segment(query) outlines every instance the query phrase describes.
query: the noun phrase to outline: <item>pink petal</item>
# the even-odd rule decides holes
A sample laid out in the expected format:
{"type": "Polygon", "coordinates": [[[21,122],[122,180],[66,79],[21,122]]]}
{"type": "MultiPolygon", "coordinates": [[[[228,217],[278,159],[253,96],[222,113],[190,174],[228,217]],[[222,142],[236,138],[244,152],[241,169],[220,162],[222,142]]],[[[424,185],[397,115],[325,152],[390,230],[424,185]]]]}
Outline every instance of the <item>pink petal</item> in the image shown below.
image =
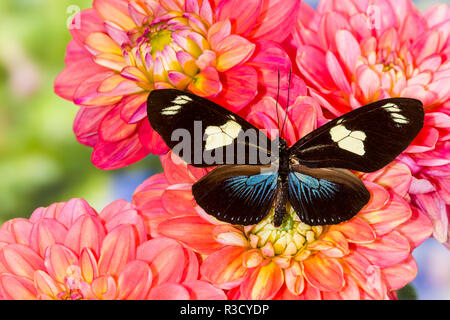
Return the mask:
{"type": "Polygon", "coordinates": [[[199,277],[199,260],[197,256],[193,251],[188,248],[184,248],[185,256],[185,265],[183,275],[181,281],[184,282],[188,282],[197,280],[199,277]]]}
{"type": "Polygon", "coordinates": [[[369,181],[374,182],[382,186],[388,190],[396,192],[399,195],[403,197],[408,193],[412,178],[410,169],[405,164],[398,161],[394,161],[385,167],[375,172],[363,175],[365,181],[369,181]]]}
{"type": "Polygon", "coordinates": [[[217,70],[221,72],[225,71],[239,64],[243,64],[245,62],[250,58],[253,53],[255,49],[255,45],[250,42],[244,38],[237,35],[230,35],[225,38],[218,44],[216,48],[217,60],[217,70]]]}
{"type": "Polygon", "coordinates": [[[173,283],[166,283],[152,288],[148,297],[149,300],[189,300],[190,296],[189,291],[183,286],[179,284],[173,283]]]}
{"type": "Polygon", "coordinates": [[[215,287],[211,284],[204,281],[196,280],[197,281],[183,282],[183,286],[189,291],[191,300],[226,300],[227,298],[225,294],[222,290],[215,287]]]}
{"type": "Polygon", "coordinates": [[[73,127],[77,140],[81,143],[89,146],[94,147],[98,141],[98,129],[102,119],[111,109],[112,111],[113,106],[109,106],[107,107],[91,108],[81,107],[74,121],[73,127]]]}
{"type": "Polygon", "coordinates": [[[43,257],[45,252],[48,247],[56,243],[63,244],[67,233],[67,229],[63,225],[57,221],[52,219],[42,219],[34,225],[30,235],[30,244],[31,248],[37,252],[43,257]]]}
{"type": "Polygon", "coordinates": [[[79,198],[73,198],[68,201],[63,205],[58,213],[55,217],[58,221],[62,223],[66,228],[70,228],[79,217],[85,215],[85,214],[93,216],[97,216],[96,212],[89,204],[86,200],[79,198]]]}
{"type": "Polygon", "coordinates": [[[372,263],[382,268],[388,267],[401,262],[407,258],[410,254],[411,249],[408,240],[398,232],[396,231],[385,235],[380,238],[377,238],[374,242],[366,244],[358,244],[357,251],[365,256],[372,263]]]}
{"type": "Polygon", "coordinates": [[[289,35],[295,24],[300,7],[300,1],[292,0],[270,0],[268,1],[263,1],[263,6],[261,11],[250,35],[254,39],[275,41],[281,43],[289,35]],[[273,22],[277,20],[277,24],[273,22]]]}
{"type": "Polygon", "coordinates": [[[164,207],[169,213],[175,216],[180,216],[190,214],[195,214],[194,205],[195,207],[195,201],[192,194],[192,185],[188,184],[171,185],[162,195],[161,200],[164,207]]]}
{"type": "Polygon", "coordinates": [[[42,258],[34,251],[28,247],[22,245],[14,244],[3,246],[0,250],[0,260],[2,267],[6,269],[7,273],[11,273],[22,277],[26,277],[33,280],[34,272],[37,270],[45,270],[44,262],[42,258]]]}
{"type": "Polygon", "coordinates": [[[365,220],[360,218],[357,216],[350,220],[339,224],[331,226],[330,231],[336,230],[343,234],[348,242],[357,243],[370,243],[374,241],[376,237],[376,235],[374,231],[371,227],[365,220]]]}
{"type": "Polygon", "coordinates": [[[79,217],[73,225],[68,231],[65,239],[64,244],[66,246],[79,255],[84,248],[88,248],[92,249],[95,254],[98,255],[100,251],[100,247],[105,236],[105,232],[103,227],[100,221],[94,217],[88,215],[84,215],[79,217]]]}
{"type": "Polygon", "coordinates": [[[273,298],[282,286],[284,283],[284,275],[282,270],[277,264],[273,262],[269,262],[268,264],[259,267],[253,270],[244,280],[241,285],[241,294],[244,299],[253,300],[269,300],[273,298]]]}
{"type": "Polygon", "coordinates": [[[37,300],[37,293],[32,280],[17,276],[13,275],[6,274],[4,275],[0,275],[0,295],[3,299],[10,300],[37,300]]]}
{"type": "Polygon", "coordinates": [[[347,94],[350,94],[352,90],[344,72],[336,57],[331,51],[327,51],[326,56],[326,63],[330,73],[333,80],[339,88],[341,90],[347,94]]]}
{"type": "Polygon", "coordinates": [[[365,212],[369,212],[381,209],[382,208],[386,205],[390,198],[390,195],[388,191],[384,188],[378,184],[365,181],[364,183],[371,196],[369,201],[367,204],[361,211],[365,212]]]}
{"type": "Polygon", "coordinates": [[[319,253],[318,253],[313,256],[303,261],[304,275],[307,281],[313,286],[322,291],[337,291],[341,289],[344,285],[343,270],[341,265],[338,260],[333,258],[325,257],[319,253]]]}
{"type": "Polygon", "coordinates": [[[365,66],[361,66],[357,71],[357,75],[356,76],[359,88],[360,88],[365,99],[365,101],[371,101],[376,93],[380,88],[380,79],[377,73],[371,69],[365,66]]]}
{"type": "Polygon", "coordinates": [[[137,259],[139,259],[147,262],[151,268],[154,280],[153,285],[162,284],[166,282],[179,282],[181,279],[183,274],[185,263],[185,257],[184,250],[178,242],[172,239],[164,238],[158,238],[147,241],[137,248],[137,259]]]}
{"type": "Polygon", "coordinates": [[[148,121],[144,120],[141,124],[139,128],[139,139],[141,143],[150,153],[158,155],[163,155],[169,151],[169,147],[165,143],[161,137],[150,125],[148,121]]]}
{"type": "Polygon", "coordinates": [[[392,266],[381,270],[383,277],[387,283],[388,289],[391,290],[399,290],[407,284],[414,280],[417,274],[417,265],[413,257],[409,256],[403,263],[392,266]]]}
{"type": "Polygon", "coordinates": [[[73,252],[61,245],[53,245],[49,246],[45,253],[45,264],[50,275],[58,281],[64,283],[66,277],[71,271],[74,266],[78,266],[78,258],[73,252]]]}
{"type": "MultiPolygon", "coordinates": [[[[431,236],[433,230],[433,226],[429,218],[422,211],[412,207],[412,214],[410,219],[397,228],[397,229],[402,235],[408,239],[412,248],[418,247],[424,241],[431,236]]],[[[445,241],[445,237],[443,235],[440,239],[445,241]]]]}
{"type": "Polygon", "coordinates": [[[141,143],[138,135],[135,134],[127,139],[116,142],[110,142],[100,141],[95,147],[91,157],[92,163],[99,168],[105,170],[117,169],[135,163],[148,155],[148,151],[141,143]]]}
{"type": "Polygon", "coordinates": [[[125,30],[129,30],[137,26],[128,14],[128,2],[119,0],[94,0],[93,7],[97,12],[104,20],[112,22],[117,25],[121,26],[125,30]]]}
{"type": "Polygon", "coordinates": [[[90,8],[89,9],[83,10],[79,13],[75,15],[72,24],[74,26],[69,29],[73,38],[78,44],[79,46],[83,47],[86,39],[89,34],[97,32],[104,32],[104,21],[97,13],[94,9],[90,8]],[[79,23],[79,25],[76,24],[79,23]]]}
{"type": "Polygon", "coordinates": [[[207,37],[208,41],[210,44],[212,49],[215,49],[220,42],[224,40],[224,38],[230,35],[231,31],[231,25],[230,21],[227,19],[225,20],[216,22],[209,28],[207,37]]]}
{"type": "Polygon", "coordinates": [[[206,258],[206,259],[202,264],[200,269],[202,276],[212,283],[223,289],[230,289],[239,285],[244,279],[247,274],[247,268],[243,266],[243,260],[246,248],[227,246],[217,251],[216,251],[206,258]]]}
{"type": "Polygon", "coordinates": [[[168,237],[181,241],[193,249],[203,254],[211,254],[223,246],[214,240],[213,236],[213,232],[215,225],[209,223],[197,216],[185,216],[166,220],[159,225],[158,232],[168,237]],[[191,231],[195,229],[195,233],[191,231]]]}
{"type": "Polygon", "coordinates": [[[361,56],[361,52],[360,47],[357,41],[354,37],[349,31],[345,30],[339,30],[336,34],[336,44],[338,52],[346,67],[349,72],[352,73],[355,71],[356,63],[357,59],[361,56]]]}
{"type": "Polygon", "coordinates": [[[246,1],[234,0],[229,1],[221,1],[215,10],[216,16],[217,21],[228,19],[230,20],[234,28],[234,33],[239,34],[246,35],[252,30],[255,23],[260,13],[262,6],[262,0],[250,0],[246,1]]]}
{"type": "Polygon", "coordinates": [[[335,87],[334,82],[326,66],[326,58],[324,53],[320,50],[312,46],[299,46],[297,51],[297,55],[296,59],[297,65],[303,75],[316,86],[326,92],[335,87]]]}
{"type": "Polygon", "coordinates": [[[113,275],[118,275],[129,261],[133,260],[135,256],[135,236],[132,227],[128,225],[120,225],[110,232],[105,238],[102,245],[98,265],[100,275],[104,275],[108,274],[113,275]]]}
{"type": "Polygon", "coordinates": [[[244,66],[239,66],[223,72],[223,80],[224,86],[221,95],[221,100],[231,107],[229,109],[234,112],[238,112],[250,102],[257,95],[257,89],[258,77],[256,71],[252,67],[244,66]]]}
{"type": "Polygon", "coordinates": [[[115,281],[113,277],[108,275],[104,276],[97,277],[91,284],[92,292],[98,297],[96,298],[107,300],[115,299],[116,298],[118,293],[118,289],[115,281]]]}
{"type": "Polygon", "coordinates": [[[118,284],[119,292],[118,299],[133,300],[140,300],[145,299],[149,291],[152,284],[152,273],[150,269],[146,263],[141,261],[135,261],[131,262],[127,264],[120,274],[118,280],[118,284]]]}

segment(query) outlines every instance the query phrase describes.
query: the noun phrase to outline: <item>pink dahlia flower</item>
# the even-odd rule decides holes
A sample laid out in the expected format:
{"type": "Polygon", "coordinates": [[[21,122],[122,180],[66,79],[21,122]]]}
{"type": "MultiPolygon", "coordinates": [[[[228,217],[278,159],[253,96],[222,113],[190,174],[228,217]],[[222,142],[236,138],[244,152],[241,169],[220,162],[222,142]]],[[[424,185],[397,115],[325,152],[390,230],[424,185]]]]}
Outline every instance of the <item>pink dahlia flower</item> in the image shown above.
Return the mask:
{"type": "MultiPolygon", "coordinates": [[[[330,226],[310,226],[298,220],[293,211],[289,211],[293,219],[291,224],[276,229],[271,222],[273,211],[258,224],[244,227],[220,222],[208,215],[196,204],[191,191],[192,184],[206,174],[207,170],[190,167],[170,152],[161,157],[165,173],[154,175],[137,188],[132,201],[142,212],[152,236],[170,238],[181,242],[204,256],[201,269],[202,278],[225,290],[229,299],[373,299],[396,298],[395,291],[411,281],[416,276],[417,266],[410,252],[432,234],[431,222],[421,211],[411,208],[402,197],[411,181],[410,170],[403,164],[395,162],[379,172],[363,175],[362,179],[371,194],[371,200],[357,215],[347,222],[330,226]]],[[[290,145],[324,121],[319,104],[311,97],[298,97],[289,109],[284,136],[290,145]]],[[[275,101],[269,96],[253,107],[247,118],[255,124],[268,129],[276,128],[275,101]]],[[[284,116],[283,108],[278,108],[279,115],[284,116]]]]}
{"type": "Polygon", "coordinates": [[[424,128],[408,149],[398,158],[408,165],[413,174],[409,192],[413,202],[419,209],[428,214],[433,222],[435,238],[450,247],[448,227],[450,196],[450,140],[450,98],[449,82],[450,76],[449,53],[450,8],[444,4],[435,5],[421,14],[409,0],[384,1],[323,0],[315,11],[305,3],[302,3],[292,40],[297,49],[297,67],[311,89],[311,94],[321,100],[331,114],[338,116],[360,106],[379,99],[391,97],[412,97],[422,101],[426,111],[424,128]]]}
{"type": "MultiPolygon", "coordinates": [[[[55,80],[55,92],[62,97],[72,101],[80,107],[73,127],[78,141],[93,148],[92,163],[102,169],[114,169],[134,163],[150,153],[161,154],[167,152],[167,147],[147,121],[146,100],[150,90],[162,88],[174,88],[190,91],[200,96],[213,99],[234,112],[238,112],[247,106],[255,97],[266,94],[275,95],[277,88],[277,69],[285,76],[291,67],[290,59],[278,43],[286,38],[295,24],[300,2],[296,0],[251,0],[247,1],[219,0],[94,0],[92,9],[84,10],[76,17],[80,22],[80,28],[71,28],[72,39],[68,45],[65,61],[66,67],[55,80]]],[[[302,81],[295,77],[292,86],[300,85],[302,81]]],[[[287,80],[283,80],[282,93],[287,90],[287,80]]]]}
{"type": "Polygon", "coordinates": [[[199,262],[196,254],[173,239],[161,237],[152,240],[148,237],[145,229],[144,220],[133,205],[123,200],[116,201],[107,206],[98,214],[83,199],[73,199],[67,202],[55,203],[48,207],[35,210],[29,219],[18,218],[6,222],[0,228],[0,298],[5,299],[173,299],[225,299],[225,295],[221,290],[199,279],[199,262]]]}

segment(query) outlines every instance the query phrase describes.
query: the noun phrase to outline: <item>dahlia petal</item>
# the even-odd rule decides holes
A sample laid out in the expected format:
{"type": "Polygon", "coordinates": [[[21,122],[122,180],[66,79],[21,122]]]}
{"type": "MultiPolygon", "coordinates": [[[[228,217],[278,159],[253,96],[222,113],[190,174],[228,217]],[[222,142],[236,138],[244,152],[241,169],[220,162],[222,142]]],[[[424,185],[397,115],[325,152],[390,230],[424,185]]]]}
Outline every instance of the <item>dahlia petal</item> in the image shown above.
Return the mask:
{"type": "Polygon", "coordinates": [[[409,147],[404,151],[410,153],[419,153],[428,151],[434,149],[437,142],[439,138],[439,132],[437,129],[426,126],[419,133],[411,143],[409,147]]]}
{"type": "Polygon", "coordinates": [[[159,285],[168,282],[179,282],[183,275],[183,271],[185,264],[185,255],[182,246],[175,240],[167,238],[155,238],[144,243],[138,247],[136,257],[140,260],[146,261],[149,265],[152,271],[153,277],[153,285],[159,285]]]}
{"type": "Polygon", "coordinates": [[[337,231],[330,231],[326,233],[322,239],[324,241],[326,241],[332,244],[332,248],[326,249],[321,251],[321,253],[328,257],[336,258],[341,257],[348,254],[350,250],[349,245],[345,237],[341,232],[337,231]]]}
{"type": "Polygon", "coordinates": [[[309,284],[322,291],[338,291],[344,286],[343,269],[341,265],[337,259],[326,257],[319,253],[318,253],[313,256],[303,261],[303,272],[305,277],[309,284]]]}
{"type": "Polygon", "coordinates": [[[4,299],[11,300],[35,300],[38,298],[36,297],[37,293],[33,281],[29,279],[13,275],[5,274],[0,275],[0,294],[4,299]]]}
{"type": "Polygon", "coordinates": [[[189,214],[195,214],[194,205],[195,207],[195,202],[192,193],[192,184],[176,184],[168,187],[162,195],[161,200],[164,207],[168,212],[174,216],[181,216],[189,214]]]}
{"type": "Polygon", "coordinates": [[[90,206],[86,200],[79,198],[72,198],[61,206],[58,214],[53,217],[63,224],[67,228],[73,225],[76,220],[81,216],[86,215],[90,215],[96,218],[97,214],[96,211],[90,206]]]}
{"type": "Polygon", "coordinates": [[[329,92],[330,88],[335,87],[334,82],[326,66],[326,61],[325,54],[320,50],[312,46],[299,46],[297,51],[297,55],[296,59],[297,65],[301,72],[307,76],[308,80],[312,82],[316,86],[320,88],[322,92],[329,92]],[[317,77],[318,74],[321,77],[317,77]]]}
{"type": "Polygon", "coordinates": [[[149,294],[148,297],[149,300],[189,300],[190,296],[189,292],[185,287],[180,284],[172,283],[165,283],[160,285],[153,288],[152,289],[149,294]]]}
{"type": "MultiPolygon", "coordinates": [[[[10,220],[3,225],[3,226],[7,226],[7,227],[14,239],[13,242],[16,243],[25,245],[29,245],[29,236],[31,232],[33,225],[28,219],[19,218],[15,218],[11,220],[10,220]]],[[[4,240],[0,235],[0,242],[1,242],[5,241],[4,240]]],[[[6,242],[10,243],[12,242],[8,241],[6,242]]]]}
{"type": "Polygon", "coordinates": [[[95,63],[89,59],[81,59],[83,60],[74,61],[63,70],[56,78],[54,84],[54,92],[61,97],[67,100],[73,101],[74,95],[79,85],[88,79],[97,74],[107,72],[107,69],[95,63]]]}
{"type": "Polygon", "coordinates": [[[370,193],[370,199],[368,203],[366,205],[361,211],[365,212],[369,212],[381,209],[382,208],[387,204],[390,198],[390,195],[388,191],[384,188],[378,184],[364,181],[364,183],[367,189],[370,193]]]}
{"type": "Polygon", "coordinates": [[[112,109],[109,113],[105,115],[100,124],[99,129],[99,136],[103,141],[108,142],[116,142],[125,139],[133,134],[137,130],[138,124],[129,124],[122,120],[121,115],[122,110],[119,104],[118,106],[112,109]]]}
{"type": "Polygon", "coordinates": [[[357,216],[346,222],[336,225],[330,226],[330,232],[335,229],[344,235],[348,242],[355,243],[370,243],[374,241],[376,237],[374,230],[371,227],[366,221],[362,219],[357,216]]]}
{"type": "Polygon", "coordinates": [[[328,12],[322,16],[321,19],[318,32],[319,38],[321,41],[321,47],[326,48],[328,47],[328,49],[335,52],[336,50],[336,44],[335,40],[336,34],[339,30],[344,29],[349,30],[350,28],[349,22],[347,20],[343,15],[337,12],[328,12]]]}
{"type": "Polygon", "coordinates": [[[246,39],[237,35],[229,35],[222,40],[217,46],[215,51],[217,55],[217,70],[222,72],[227,70],[239,64],[242,64],[248,60],[253,53],[255,49],[255,45],[246,39]]]}
{"type": "Polygon", "coordinates": [[[105,238],[102,245],[98,264],[99,274],[104,275],[109,274],[118,276],[126,264],[130,261],[134,259],[135,254],[134,250],[135,242],[135,236],[132,227],[128,225],[120,225],[110,232],[105,238]]]}
{"type": "Polygon", "coordinates": [[[198,216],[185,216],[183,217],[178,217],[167,220],[158,225],[158,232],[167,237],[175,239],[184,243],[196,251],[202,254],[211,254],[223,246],[214,240],[213,233],[215,226],[207,222],[198,216]],[[195,233],[191,232],[195,229],[195,233]]]}
{"type": "Polygon", "coordinates": [[[199,179],[207,173],[202,169],[196,168],[191,166],[187,166],[185,162],[180,158],[171,152],[170,152],[165,155],[161,156],[161,160],[165,175],[169,184],[182,184],[189,183],[193,184],[199,179]]]}
{"type": "Polygon", "coordinates": [[[398,161],[394,161],[389,164],[382,169],[375,172],[363,175],[363,180],[373,182],[378,184],[382,186],[389,191],[392,191],[403,197],[407,194],[412,180],[411,172],[407,165],[398,161]]]}
{"type": "Polygon", "coordinates": [[[381,268],[385,268],[399,263],[406,259],[409,255],[411,250],[408,239],[403,236],[397,231],[394,231],[390,233],[378,238],[373,243],[361,244],[357,244],[357,251],[364,255],[369,261],[381,268]]]}
{"type": "Polygon", "coordinates": [[[443,242],[447,241],[448,235],[448,218],[447,205],[440,198],[435,192],[430,194],[423,194],[415,195],[415,203],[423,212],[427,213],[428,217],[430,218],[433,225],[433,235],[439,242],[443,242]]]}
{"type": "Polygon", "coordinates": [[[95,147],[91,157],[92,163],[99,168],[105,170],[117,169],[129,165],[138,161],[147,156],[149,152],[141,143],[138,135],[136,133],[127,139],[116,142],[108,142],[100,141],[95,147]]]}
{"type": "Polygon", "coordinates": [[[448,20],[449,14],[449,10],[448,5],[447,5],[443,3],[439,3],[430,7],[423,12],[423,15],[426,20],[429,27],[431,28],[438,24],[439,24],[447,20],[448,20]]]}
{"type": "Polygon", "coordinates": [[[101,32],[105,31],[104,26],[104,22],[94,9],[90,8],[77,13],[74,17],[74,22],[79,23],[79,26],[70,28],[70,32],[73,38],[78,44],[79,46],[83,47],[85,43],[86,38],[91,34],[97,32],[101,32]]]}
{"type": "Polygon", "coordinates": [[[280,43],[288,37],[295,24],[300,7],[300,1],[292,0],[288,1],[280,0],[271,0],[269,1],[263,1],[263,5],[261,11],[255,24],[252,31],[249,36],[254,39],[275,41],[280,43]],[[274,21],[278,21],[278,23],[274,23],[274,21]]]}
{"type": "Polygon", "coordinates": [[[305,282],[304,277],[303,277],[301,268],[298,262],[294,262],[290,267],[284,270],[284,271],[286,286],[291,293],[295,295],[298,295],[302,293],[305,287],[305,282]]]}
{"type": "Polygon", "coordinates": [[[145,262],[139,261],[132,261],[126,265],[120,274],[118,278],[118,299],[135,300],[141,300],[145,299],[149,291],[152,284],[152,273],[149,267],[145,262]]]}
{"type": "Polygon", "coordinates": [[[45,270],[44,261],[36,252],[29,248],[29,247],[17,244],[10,244],[0,248],[0,262],[2,267],[6,269],[8,273],[14,274],[18,276],[33,279],[33,275],[35,270],[45,270]]]}
{"type": "Polygon", "coordinates": [[[73,102],[79,105],[90,106],[105,106],[120,101],[121,96],[110,96],[100,95],[98,91],[99,87],[104,80],[109,78],[115,75],[114,72],[109,71],[98,73],[88,78],[78,86],[73,95],[73,102]]]}
{"type": "Polygon", "coordinates": [[[409,191],[410,194],[420,194],[432,192],[436,191],[435,187],[429,180],[425,179],[418,179],[412,176],[412,180],[411,185],[409,191]]]}
{"type": "Polygon", "coordinates": [[[228,19],[232,22],[234,29],[234,33],[242,35],[246,35],[252,30],[255,23],[256,22],[262,8],[262,0],[249,0],[247,1],[233,0],[230,1],[221,1],[215,9],[217,21],[228,19]]]}
{"type": "Polygon", "coordinates": [[[431,222],[429,218],[422,211],[412,207],[412,214],[410,219],[397,228],[397,229],[402,235],[408,239],[410,243],[413,248],[417,247],[427,239],[431,235],[433,231],[433,227],[431,222]]]}
{"type": "Polygon", "coordinates": [[[94,279],[98,277],[98,269],[96,257],[90,248],[83,248],[80,255],[79,262],[80,267],[81,275],[83,278],[87,283],[91,283],[94,279]]]}
{"type": "Polygon", "coordinates": [[[94,0],[93,7],[102,18],[106,21],[110,21],[120,26],[125,30],[129,30],[135,28],[136,26],[134,22],[128,14],[128,1],[116,0],[94,0]]]}
{"type": "Polygon", "coordinates": [[[30,235],[30,244],[31,248],[43,256],[47,248],[48,247],[56,243],[63,244],[67,233],[67,229],[61,223],[56,220],[52,219],[43,219],[34,224],[34,225],[30,235]]]}
{"type": "Polygon", "coordinates": [[[231,24],[229,20],[225,19],[226,20],[219,21],[213,24],[208,30],[207,38],[209,43],[210,43],[212,49],[216,49],[219,43],[221,43],[225,38],[231,34],[231,24]]]}
{"type": "Polygon", "coordinates": [[[360,298],[360,292],[358,287],[355,281],[350,277],[346,275],[344,275],[345,284],[341,291],[339,291],[339,295],[341,299],[348,300],[359,300],[360,298]]]}
{"type": "Polygon", "coordinates": [[[200,16],[204,19],[211,25],[213,21],[213,11],[211,7],[211,5],[209,1],[202,1],[202,3],[200,9],[200,16]]]}
{"type": "Polygon", "coordinates": [[[241,231],[227,224],[228,225],[221,225],[214,227],[213,234],[216,241],[225,245],[238,246],[245,247],[248,245],[248,241],[241,231]]]}
{"type": "Polygon", "coordinates": [[[211,284],[204,281],[196,280],[195,281],[183,282],[183,286],[189,291],[191,300],[225,300],[227,299],[225,294],[222,290],[215,287],[211,284]]]}
{"type": "Polygon", "coordinates": [[[253,249],[249,250],[245,253],[243,261],[243,265],[248,268],[254,268],[258,266],[263,263],[264,259],[264,257],[260,249],[253,249]]]}
{"type": "Polygon", "coordinates": [[[118,289],[115,281],[113,277],[108,275],[104,276],[101,276],[97,278],[92,282],[91,287],[92,291],[97,298],[107,300],[111,300],[116,298],[118,293],[118,289]]]}
{"type": "Polygon", "coordinates": [[[73,129],[75,134],[78,141],[83,144],[92,147],[94,147],[98,141],[98,129],[100,125],[101,121],[106,114],[112,110],[113,106],[105,107],[91,108],[81,107],[77,114],[73,125],[73,129]]]}
{"type": "Polygon", "coordinates": [[[199,261],[196,254],[191,250],[187,248],[184,248],[185,258],[186,263],[185,264],[183,275],[181,281],[184,282],[194,281],[198,279],[199,277],[199,261]]]}
{"type": "Polygon", "coordinates": [[[367,221],[378,236],[381,236],[393,230],[400,225],[408,220],[411,216],[411,209],[408,203],[394,193],[391,201],[383,208],[375,211],[369,212],[361,212],[358,216],[367,221]]]}
{"type": "Polygon", "coordinates": [[[179,90],[184,90],[192,80],[189,76],[183,73],[176,71],[172,71],[171,69],[168,73],[168,78],[170,82],[173,86],[179,90]]]}
{"type": "Polygon", "coordinates": [[[387,284],[389,290],[399,290],[407,284],[414,280],[417,274],[417,265],[413,257],[414,256],[409,256],[403,263],[392,266],[381,270],[383,277],[387,284]]]}
{"type": "Polygon", "coordinates": [[[50,276],[45,272],[41,270],[37,270],[34,274],[34,283],[37,290],[42,293],[46,296],[50,298],[56,299],[57,296],[59,292],[63,291],[63,288],[50,276]]]}
{"type": "Polygon", "coordinates": [[[75,253],[80,254],[84,248],[90,248],[98,255],[100,251],[100,247],[103,240],[105,236],[105,232],[103,227],[100,221],[94,217],[87,215],[83,215],[77,219],[68,231],[64,241],[64,245],[74,251],[75,253]]]}
{"type": "Polygon", "coordinates": [[[239,66],[231,69],[222,74],[224,86],[221,95],[221,99],[229,106],[231,111],[238,112],[252,100],[253,100],[257,93],[257,89],[258,77],[256,71],[252,67],[244,66],[239,66]]]}
{"type": "Polygon", "coordinates": [[[104,24],[105,29],[110,38],[117,44],[121,47],[124,45],[129,44],[129,39],[127,33],[119,26],[111,22],[107,21],[104,24]]]}
{"type": "Polygon", "coordinates": [[[141,94],[142,95],[135,95],[124,97],[118,105],[120,112],[121,119],[127,123],[131,124],[139,122],[147,116],[147,112],[146,108],[147,98],[146,96],[141,94]]]}
{"type": "Polygon", "coordinates": [[[188,86],[189,91],[197,95],[204,97],[209,97],[217,95],[222,89],[222,84],[219,77],[219,73],[217,71],[214,67],[207,67],[198,74],[196,75],[194,79],[188,86]]]}
{"type": "Polygon", "coordinates": [[[339,63],[336,57],[331,51],[327,51],[326,56],[326,63],[329,70],[329,72],[334,81],[339,88],[339,89],[348,94],[352,93],[351,92],[351,88],[349,83],[344,72],[339,63]]]}
{"type": "Polygon", "coordinates": [[[89,46],[89,51],[97,53],[107,53],[114,54],[120,56],[122,55],[122,51],[119,45],[111,39],[108,35],[104,33],[97,32],[89,34],[85,41],[85,45],[89,46]]]}
{"type": "Polygon", "coordinates": [[[241,293],[243,298],[249,300],[268,300],[273,298],[282,286],[284,282],[284,275],[282,270],[277,264],[273,262],[269,262],[268,264],[259,267],[255,269],[250,273],[249,273],[245,279],[241,284],[241,293]]]}
{"type": "Polygon", "coordinates": [[[348,71],[352,74],[355,70],[356,64],[357,59],[361,56],[361,52],[360,47],[357,41],[354,37],[349,31],[345,30],[340,30],[336,32],[336,44],[338,52],[348,71]]]}
{"type": "Polygon", "coordinates": [[[156,131],[151,128],[149,121],[143,121],[139,128],[139,139],[141,143],[150,153],[158,155],[163,155],[169,151],[169,147],[165,143],[161,137],[156,131]]]}
{"type": "Polygon", "coordinates": [[[246,249],[238,247],[227,246],[219,250],[217,250],[207,257],[205,261],[202,264],[200,270],[202,276],[215,285],[223,289],[230,289],[239,285],[244,279],[247,274],[247,268],[243,266],[243,260],[246,249]]]}
{"type": "Polygon", "coordinates": [[[72,251],[65,247],[61,245],[56,244],[48,247],[45,253],[45,264],[50,275],[58,281],[64,283],[66,277],[71,271],[74,266],[78,266],[78,259],[76,255],[72,251]]]}
{"type": "Polygon", "coordinates": [[[361,66],[357,71],[357,79],[358,85],[361,90],[364,97],[366,101],[372,101],[374,96],[380,88],[380,79],[377,73],[371,69],[365,66],[361,66]]]}

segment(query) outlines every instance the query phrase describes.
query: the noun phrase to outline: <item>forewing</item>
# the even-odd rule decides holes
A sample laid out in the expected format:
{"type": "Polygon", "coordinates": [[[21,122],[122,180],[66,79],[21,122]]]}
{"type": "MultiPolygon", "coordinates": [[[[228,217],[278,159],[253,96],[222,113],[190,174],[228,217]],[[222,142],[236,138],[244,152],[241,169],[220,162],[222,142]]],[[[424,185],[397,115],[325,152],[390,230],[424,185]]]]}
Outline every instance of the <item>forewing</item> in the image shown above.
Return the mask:
{"type": "Polygon", "coordinates": [[[228,110],[206,99],[197,96],[191,93],[174,89],[153,90],[149,96],[147,104],[148,118],[152,128],[158,132],[166,144],[178,155],[189,164],[198,167],[205,167],[222,164],[266,165],[270,163],[270,139],[259,130],[242,118],[228,110]]]}
{"type": "Polygon", "coordinates": [[[354,110],[333,120],[307,135],[290,148],[289,153],[301,164],[313,168],[321,168],[330,167],[343,168],[367,172],[373,172],[385,166],[397,157],[412,141],[417,135],[423,126],[424,114],[422,103],[418,100],[406,98],[392,98],[378,101],[354,110]]]}
{"type": "Polygon", "coordinates": [[[370,198],[370,194],[360,179],[349,171],[344,169],[337,169],[325,168],[315,169],[306,167],[299,165],[292,165],[288,180],[289,190],[288,199],[301,221],[309,225],[327,225],[336,224],[348,220],[358,213],[368,202],[370,198]]]}
{"type": "Polygon", "coordinates": [[[195,199],[198,205],[204,209],[206,213],[210,214],[219,220],[233,224],[248,225],[257,223],[267,215],[272,207],[276,195],[278,171],[268,171],[268,167],[233,165],[225,165],[216,168],[193,185],[192,190],[195,199]]]}

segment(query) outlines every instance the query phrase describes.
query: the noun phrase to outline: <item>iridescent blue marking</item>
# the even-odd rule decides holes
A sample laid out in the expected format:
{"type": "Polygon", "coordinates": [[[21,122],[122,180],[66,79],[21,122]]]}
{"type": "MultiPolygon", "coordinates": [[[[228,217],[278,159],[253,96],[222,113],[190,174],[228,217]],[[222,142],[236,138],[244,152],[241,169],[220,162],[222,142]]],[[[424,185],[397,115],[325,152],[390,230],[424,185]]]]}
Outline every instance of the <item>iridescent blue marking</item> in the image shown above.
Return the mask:
{"type": "Polygon", "coordinates": [[[312,203],[314,198],[323,199],[328,198],[332,198],[332,195],[338,191],[338,187],[336,183],[325,179],[319,179],[297,172],[291,172],[289,175],[289,189],[291,194],[295,196],[299,200],[303,198],[307,203],[312,203]]]}
{"type": "Polygon", "coordinates": [[[259,205],[263,203],[266,198],[270,193],[276,186],[278,173],[267,173],[263,174],[249,176],[238,176],[229,178],[224,182],[227,182],[227,191],[231,192],[232,197],[235,198],[245,199],[246,202],[257,202],[253,205],[259,205]]]}

